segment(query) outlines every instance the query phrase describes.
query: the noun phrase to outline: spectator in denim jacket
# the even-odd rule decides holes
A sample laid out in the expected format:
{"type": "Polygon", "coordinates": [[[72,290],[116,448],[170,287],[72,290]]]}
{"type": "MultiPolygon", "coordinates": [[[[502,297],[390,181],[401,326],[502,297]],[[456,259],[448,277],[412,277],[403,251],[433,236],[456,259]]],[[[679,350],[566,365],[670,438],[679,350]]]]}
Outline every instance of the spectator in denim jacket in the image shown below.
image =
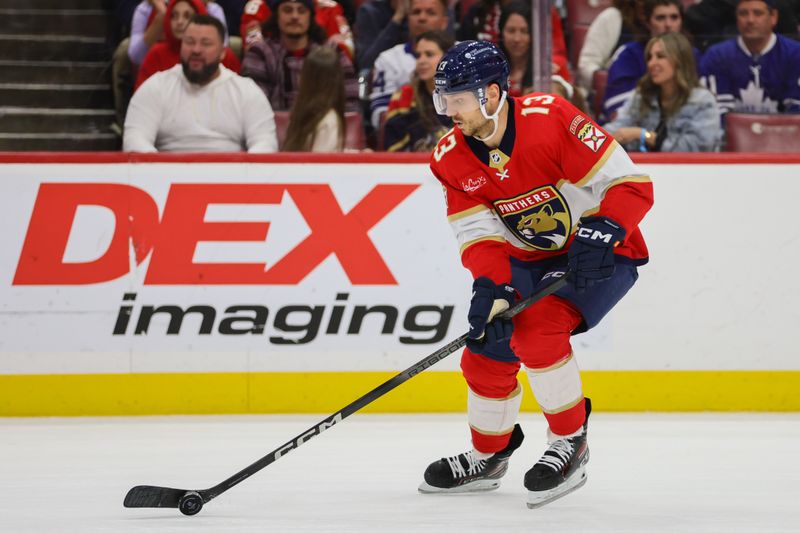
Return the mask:
{"type": "Polygon", "coordinates": [[[648,42],[645,53],[648,71],[641,79],[633,96],[620,110],[616,119],[604,127],[629,151],[693,152],[717,150],[721,136],[720,113],[713,95],[707,90],[699,86],[697,72],[692,48],[687,38],[680,33],[669,33],[652,39],[648,42]]]}

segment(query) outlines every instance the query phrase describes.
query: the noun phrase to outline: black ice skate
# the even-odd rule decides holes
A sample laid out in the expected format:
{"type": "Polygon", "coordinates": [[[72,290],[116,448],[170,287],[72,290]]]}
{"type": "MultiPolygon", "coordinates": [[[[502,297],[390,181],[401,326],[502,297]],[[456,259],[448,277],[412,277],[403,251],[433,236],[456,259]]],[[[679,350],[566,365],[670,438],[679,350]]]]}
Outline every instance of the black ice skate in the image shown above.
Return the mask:
{"type": "Polygon", "coordinates": [[[489,491],[497,489],[500,485],[500,481],[507,471],[509,457],[522,443],[524,436],[520,426],[515,424],[509,443],[506,448],[486,459],[478,459],[474,454],[474,450],[454,456],[441,459],[429,465],[424,474],[424,482],[420,485],[418,490],[423,493],[455,493],[489,491]]]}
{"type": "Polygon", "coordinates": [[[527,504],[528,508],[537,508],[572,492],[583,486],[587,479],[585,466],[589,459],[589,452],[587,440],[588,418],[591,411],[591,401],[585,397],[586,419],[580,434],[566,438],[560,438],[553,441],[540,459],[525,475],[524,484],[529,491],[527,504]]]}

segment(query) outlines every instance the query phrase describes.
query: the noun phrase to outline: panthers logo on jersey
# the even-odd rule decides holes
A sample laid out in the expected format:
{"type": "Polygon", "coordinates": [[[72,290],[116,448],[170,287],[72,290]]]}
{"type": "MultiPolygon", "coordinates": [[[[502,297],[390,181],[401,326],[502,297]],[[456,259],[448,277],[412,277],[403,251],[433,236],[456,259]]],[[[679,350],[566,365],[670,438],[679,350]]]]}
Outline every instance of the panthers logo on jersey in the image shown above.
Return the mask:
{"type": "Polygon", "coordinates": [[[513,198],[494,201],[495,210],[509,230],[525,244],[537,250],[552,251],[561,249],[566,243],[571,233],[571,218],[568,205],[553,185],[548,185],[533,190],[513,198]]]}

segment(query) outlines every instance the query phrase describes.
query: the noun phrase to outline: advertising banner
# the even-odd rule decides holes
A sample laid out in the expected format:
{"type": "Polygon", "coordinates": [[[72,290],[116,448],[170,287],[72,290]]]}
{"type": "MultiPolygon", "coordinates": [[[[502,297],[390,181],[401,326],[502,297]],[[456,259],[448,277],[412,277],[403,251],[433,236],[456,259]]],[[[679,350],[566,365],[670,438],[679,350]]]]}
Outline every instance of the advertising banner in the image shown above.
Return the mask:
{"type": "MultiPolygon", "coordinates": [[[[0,167],[0,376],[136,375],[240,375],[317,374],[322,383],[349,373],[398,372],[465,332],[471,277],[461,265],[454,236],[446,220],[443,193],[422,158],[389,162],[380,158],[318,158],[301,164],[282,157],[235,160],[211,157],[135,160],[117,159],[4,162],[0,167]]],[[[800,241],[791,221],[800,162],[727,161],[720,157],[714,161],[644,159],[639,165],[653,177],[656,203],[641,226],[652,257],[634,288],[596,330],[573,338],[573,348],[590,382],[595,372],[627,372],[624,384],[642,380],[631,372],[761,372],[755,391],[790,390],[798,381],[798,343],[790,334],[798,320],[800,241]]],[[[459,357],[449,357],[430,371],[456,375],[459,357]]],[[[660,373],[659,391],[668,397],[670,384],[660,373]]],[[[604,385],[618,393],[619,374],[604,385]]],[[[691,377],[702,385],[709,374],[691,377]]]]}

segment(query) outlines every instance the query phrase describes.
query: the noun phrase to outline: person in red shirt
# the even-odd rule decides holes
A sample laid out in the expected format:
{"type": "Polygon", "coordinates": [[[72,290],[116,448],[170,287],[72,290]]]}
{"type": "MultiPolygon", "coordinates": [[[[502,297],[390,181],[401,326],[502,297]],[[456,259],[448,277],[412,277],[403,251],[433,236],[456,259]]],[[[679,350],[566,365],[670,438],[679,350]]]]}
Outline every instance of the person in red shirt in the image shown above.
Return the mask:
{"type": "MultiPolygon", "coordinates": [[[[324,29],[329,41],[337,45],[352,60],[354,56],[354,46],[352,32],[341,5],[334,0],[314,0],[315,19],[318,25],[324,29]]],[[[273,6],[268,5],[266,0],[250,0],[245,4],[240,23],[240,33],[243,39],[245,52],[254,43],[263,41],[262,25],[269,19],[273,6]]]]}
{"type": "Polygon", "coordinates": [[[452,118],[455,127],[439,141],[431,156],[431,170],[445,190],[448,219],[458,239],[462,263],[475,278],[468,316],[470,327],[460,365],[468,386],[468,418],[474,447],[467,452],[433,462],[426,470],[420,492],[470,492],[496,489],[507,469],[509,458],[522,442],[523,432],[516,422],[523,392],[516,375],[524,364],[534,394],[548,423],[549,447],[524,477],[529,507],[539,507],[584,485],[589,455],[587,433],[591,402],[584,397],[578,367],[569,338],[597,325],[638,279],[637,267],[647,263],[648,251],[638,225],[654,201],[651,179],[632,162],[622,147],[591,119],[560,96],[540,92],[508,98],[508,62],[500,50],[489,42],[465,41],[452,48],[438,64],[433,97],[437,112],[452,118]],[[570,282],[509,320],[495,317],[521,297],[525,297],[556,278],[567,276],[570,282]]]}
{"type": "MultiPolygon", "coordinates": [[[[138,89],[144,81],[157,72],[167,70],[180,62],[181,41],[183,34],[191,19],[195,14],[208,15],[205,5],[201,0],[171,0],[167,7],[164,18],[164,40],[153,45],[147,53],[139,69],[134,89],[138,89]]],[[[230,48],[226,47],[222,64],[229,69],[238,73],[241,66],[240,62],[230,48]]]]}

